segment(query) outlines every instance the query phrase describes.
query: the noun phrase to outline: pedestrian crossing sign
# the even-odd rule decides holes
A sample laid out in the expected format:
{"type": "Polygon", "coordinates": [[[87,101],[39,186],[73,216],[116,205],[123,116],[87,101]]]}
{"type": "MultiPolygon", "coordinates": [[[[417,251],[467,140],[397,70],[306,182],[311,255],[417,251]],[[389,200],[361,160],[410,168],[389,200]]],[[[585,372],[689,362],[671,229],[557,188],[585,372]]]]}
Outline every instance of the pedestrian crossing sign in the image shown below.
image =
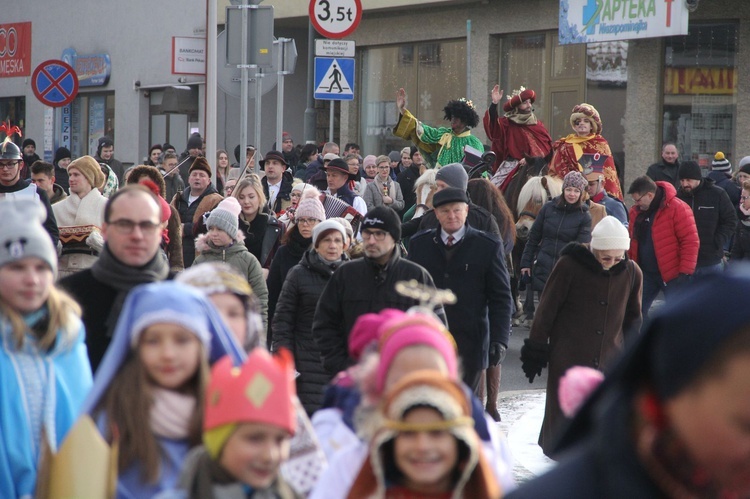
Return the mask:
{"type": "Polygon", "coordinates": [[[315,57],[315,83],[314,98],[320,100],[354,100],[354,78],[355,60],[352,58],[337,58],[315,57]]]}

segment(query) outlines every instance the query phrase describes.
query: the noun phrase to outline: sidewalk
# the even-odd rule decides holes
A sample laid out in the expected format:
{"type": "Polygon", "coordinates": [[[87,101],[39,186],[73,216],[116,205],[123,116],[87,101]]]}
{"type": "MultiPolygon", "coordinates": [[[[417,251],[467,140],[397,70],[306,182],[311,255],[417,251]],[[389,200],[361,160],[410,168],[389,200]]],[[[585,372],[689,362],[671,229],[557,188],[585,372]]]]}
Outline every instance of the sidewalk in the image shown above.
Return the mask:
{"type": "Polygon", "coordinates": [[[516,482],[520,484],[542,474],[554,465],[554,461],[546,457],[537,443],[544,413],[546,390],[522,390],[501,393],[499,403],[502,420],[498,425],[507,437],[514,459],[514,467],[513,474],[516,482]]]}

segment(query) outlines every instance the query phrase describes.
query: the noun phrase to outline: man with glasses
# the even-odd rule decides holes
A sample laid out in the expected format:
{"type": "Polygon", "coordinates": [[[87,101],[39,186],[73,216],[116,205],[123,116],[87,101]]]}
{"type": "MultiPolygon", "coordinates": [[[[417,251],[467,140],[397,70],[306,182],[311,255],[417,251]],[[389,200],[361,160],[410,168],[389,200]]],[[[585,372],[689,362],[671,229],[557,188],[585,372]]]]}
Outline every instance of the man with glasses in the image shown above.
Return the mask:
{"type": "Polygon", "coordinates": [[[46,192],[38,187],[29,180],[21,179],[20,170],[23,164],[23,160],[20,148],[7,137],[0,147],[0,198],[32,198],[42,203],[46,209],[47,217],[43,225],[50,236],[55,247],[57,246],[59,233],[57,223],[46,192]]]}
{"type": "MultiPolygon", "coordinates": [[[[366,313],[376,313],[388,307],[406,311],[420,302],[400,294],[395,290],[397,282],[413,280],[434,289],[433,279],[424,268],[401,257],[401,252],[398,242],[401,237],[399,216],[391,208],[380,206],[369,211],[362,222],[361,234],[364,247],[364,257],[345,264],[339,267],[328,282],[318,302],[313,322],[313,336],[321,351],[323,367],[333,375],[355,363],[348,355],[348,336],[356,319],[366,313]]],[[[442,305],[434,309],[443,322],[447,323],[442,305]]]]}
{"type": "Polygon", "coordinates": [[[664,181],[655,182],[647,176],[641,176],[634,180],[628,191],[634,202],[629,213],[629,233],[631,240],[629,257],[640,265],[643,275],[642,314],[645,319],[652,304],[659,292],[663,291],[666,299],[689,282],[690,278],[695,271],[700,243],[694,217],[690,206],[676,197],[676,191],[671,183],[664,181]]]}
{"type": "Polygon", "coordinates": [[[86,328],[86,341],[92,369],[96,370],[109,344],[116,323],[128,292],[137,285],[164,280],[171,277],[167,258],[160,250],[164,225],[161,221],[161,205],[155,195],[144,186],[132,183],[120,189],[108,201],[105,207],[102,234],[105,243],[99,258],[92,267],[60,280],[59,284],[80,304],[83,312],[82,320],[86,328]]]}

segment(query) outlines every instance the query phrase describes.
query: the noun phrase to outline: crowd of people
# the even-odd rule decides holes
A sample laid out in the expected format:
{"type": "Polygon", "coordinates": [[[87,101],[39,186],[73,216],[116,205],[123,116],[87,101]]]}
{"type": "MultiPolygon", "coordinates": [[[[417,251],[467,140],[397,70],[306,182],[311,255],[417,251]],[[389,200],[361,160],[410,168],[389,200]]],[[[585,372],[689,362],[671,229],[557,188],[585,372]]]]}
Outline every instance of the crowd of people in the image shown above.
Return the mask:
{"type": "Polygon", "coordinates": [[[725,266],[750,255],[750,157],[742,160],[736,174],[722,153],[717,153],[708,177],[694,161],[678,161],[674,144],[664,144],[662,159],[627,188],[634,204],[628,209],[598,111],[588,103],[577,104],[569,117],[573,133],[554,142],[533,111],[534,91],[523,87],[506,97],[496,85],[482,122],[468,99],[450,100],[443,111],[451,126],[426,125],[408,111],[406,91],[397,91],[398,122],[393,134],[414,143],[399,151],[362,151],[356,143],[295,146],[290,133],[262,157],[254,147],[205,158],[203,138],[192,134],[182,155],[168,144],[151,146],[144,164],[126,168],[114,158],[114,141],[103,136],[94,156],[73,157],[68,149],[58,148],[52,165],[35,156],[33,140],[18,148],[9,129],[0,151],[0,458],[0,490],[9,497],[312,498],[613,497],[615,471],[635,480],[622,490],[674,497],[711,492],[726,498],[748,493],[747,431],[748,316],[728,311],[734,297],[750,292],[750,276],[725,266]],[[508,350],[516,301],[511,283],[515,275],[540,293],[538,309],[521,352],[522,369],[531,383],[548,367],[545,413],[538,443],[545,454],[561,462],[551,473],[517,489],[509,446],[496,424],[502,364],[508,350]],[[559,182],[561,193],[541,203],[517,262],[510,256],[518,241],[513,211],[502,194],[521,169],[537,158],[547,162],[550,181],[559,182]],[[483,145],[470,131],[482,123],[497,159],[484,177],[470,180],[462,157],[483,145]],[[583,405],[565,402],[570,367],[596,370],[598,387],[583,405]],[[86,480],[80,463],[99,463],[101,477],[86,480]],[[661,310],[648,314],[660,291],[668,302],[661,310]],[[710,408],[724,403],[729,407],[714,415],[710,408]],[[713,439],[700,433],[713,423],[713,439]]]}

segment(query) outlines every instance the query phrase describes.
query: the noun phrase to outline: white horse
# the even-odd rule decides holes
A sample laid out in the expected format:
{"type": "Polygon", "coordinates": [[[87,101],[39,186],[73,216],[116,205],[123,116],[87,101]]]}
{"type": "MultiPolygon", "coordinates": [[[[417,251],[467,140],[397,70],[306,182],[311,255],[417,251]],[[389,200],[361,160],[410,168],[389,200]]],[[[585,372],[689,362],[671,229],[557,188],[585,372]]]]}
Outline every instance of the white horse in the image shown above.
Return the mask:
{"type": "Polygon", "coordinates": [[[517,207],[518,219],[516,225],[517,238],[525,240],[543,204],[555,197],[561,195],[563,182],[560,178],[547,175],[545,176],[537,176],[529,178],[522,188],[518,196],[517,207]]]}
{"type": "Polygon", "coordinates": [[[428,169],[415,181],[414,190],[416,194],[416,207],[414,215],[414,219],[423,216],[426,211],[425,206],[432,210],[432,198],[437,189],[436,178],[437,169],[428,169]]]}

